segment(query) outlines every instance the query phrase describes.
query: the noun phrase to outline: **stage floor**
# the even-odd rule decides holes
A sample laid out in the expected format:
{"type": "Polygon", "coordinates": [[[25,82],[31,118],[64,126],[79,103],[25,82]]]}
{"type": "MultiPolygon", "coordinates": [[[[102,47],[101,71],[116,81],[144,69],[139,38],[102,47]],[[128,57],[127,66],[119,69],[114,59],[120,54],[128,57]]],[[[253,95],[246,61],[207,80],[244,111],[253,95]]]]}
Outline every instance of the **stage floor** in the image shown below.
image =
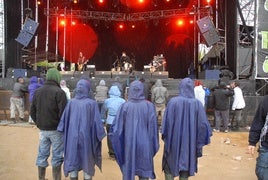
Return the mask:
{"type": "Polygon", "coordinates": [[[138,77],[142,77],[148,79],[165,79],[169,78],[169,74],[168,71],[160,71],[152,72],[152,73],[148,71],[134,71],[131,73],[123,71],[100,71],[91,70],[87,71],[60,71],[61,75],[62,73],[63,78],[69,77],[72,78],[81,77],[82,75],[86,75],[90,77],[91,78],[98,78],[96,79],[103,78],[113,78],[117,76],[121,78],[127,78],[131,75],[137,76],[138,77]]]}

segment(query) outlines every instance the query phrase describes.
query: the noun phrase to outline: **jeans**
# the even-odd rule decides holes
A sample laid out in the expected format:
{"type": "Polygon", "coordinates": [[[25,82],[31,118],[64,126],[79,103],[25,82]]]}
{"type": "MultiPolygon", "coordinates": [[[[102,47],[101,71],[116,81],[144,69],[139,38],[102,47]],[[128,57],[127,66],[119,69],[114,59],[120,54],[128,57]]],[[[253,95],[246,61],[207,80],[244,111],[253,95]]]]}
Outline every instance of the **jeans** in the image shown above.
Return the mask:
{"type": "Polygon", "coordinates": [[[56,167],[62,164],[63,162],[63,147],[64,149],[63,142],[63,135],[62,133],[55,130],[56,131],[50,131],[40,130],[39,135],[39,147],[38,154],[36,162],[36,165],[42,167],[47,167],[48,165],[47,159],[49,158],[50,154],[50,149],[52,146],[52,156],[51,163],[53,167],[56,167]]]}
{"type": "MultiPolygon", "coordinates": [[[[73,178],[78,177],[78,171],[71,171],[70,173],[70,177],[73,178]]],[[[88,174],[84,172],[84,179],[87,180],[91,180],[92,177],[88,174]]]]}
{"type": "Polygon", "coordinates": [[[258,180],[267,180],[268,178],[268,149],[266,149],[262,147],[260,147],[259,151],[259,155],[257,159],[256,167],[255,172],[258,178],[258,180]]]}

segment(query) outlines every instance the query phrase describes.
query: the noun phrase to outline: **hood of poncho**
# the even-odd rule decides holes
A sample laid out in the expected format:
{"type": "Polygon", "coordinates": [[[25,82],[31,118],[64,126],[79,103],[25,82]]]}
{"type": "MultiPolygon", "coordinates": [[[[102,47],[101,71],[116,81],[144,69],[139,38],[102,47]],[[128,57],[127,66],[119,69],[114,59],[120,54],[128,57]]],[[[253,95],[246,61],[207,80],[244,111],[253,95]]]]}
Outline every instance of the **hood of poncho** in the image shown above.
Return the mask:
{"type": "Polygon", "coordinates": [[[145,99],[144,92],[144,87],[143,83],[138,80],[134,80],[136,81],[133,81],[130,85],[128,96],[128,100],[141,100],[145,99]]]}
{"type": "Polygon", "coordinates": [[[90,83],[86,80],[83,79],[79,80],[76,86],[76,91],[75,98],[80,99],[84,98],[88,98],[89,96],[90,87],[90,83]]]}
{"type": "Polygon", "coordinates": [[[188,98],[195,98],[194,91],[194,85],[193,81],[189,78],[185,78],[180,82],[179,87],[179,96],[185,97],[188,98]]]}

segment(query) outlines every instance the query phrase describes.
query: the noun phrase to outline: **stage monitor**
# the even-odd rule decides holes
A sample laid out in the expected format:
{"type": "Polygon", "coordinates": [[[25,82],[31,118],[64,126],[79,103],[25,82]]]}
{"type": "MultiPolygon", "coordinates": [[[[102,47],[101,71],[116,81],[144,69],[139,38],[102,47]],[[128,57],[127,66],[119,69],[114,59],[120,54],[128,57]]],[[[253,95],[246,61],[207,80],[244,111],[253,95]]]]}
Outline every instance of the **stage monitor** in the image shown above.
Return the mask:
{"type": "Polygon", "coordinates": [[[144,71],[150,71],[151,67],[151,65],[144,65],[144,71]]]}
{"type": "Polygon", "coordinates": [[[85,66],[88,68],[86,68],[88,72],[89,70],[89,77],[91,78],[95,78],[95,72],[96,70],[95,65],[89,65],[85,66]]]}

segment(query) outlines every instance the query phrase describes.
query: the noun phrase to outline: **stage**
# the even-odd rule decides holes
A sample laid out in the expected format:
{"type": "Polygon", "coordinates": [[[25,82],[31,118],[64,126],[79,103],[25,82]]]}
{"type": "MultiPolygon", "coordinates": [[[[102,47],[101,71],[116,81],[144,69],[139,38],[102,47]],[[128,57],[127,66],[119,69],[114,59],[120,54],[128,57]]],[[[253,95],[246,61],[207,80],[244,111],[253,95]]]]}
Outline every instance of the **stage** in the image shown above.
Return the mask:
{"type": "Polygon", "coordinates": [[[132,73],[127,72],[123,71],[101,71],[89,70],[87,71],[60,71],[61,74],[64,79],[73,78],[80,78],[83,74],[83,76],[87,76],[92,79],[110,78],[112,79],[116,77],[119,77],[123,79],[127,79],[130,75],[135,76],[139,78],[142,77],[145,79],[167,79],[169,78],[169,74],[168,71],[158,71],[154,72],[146,71],[132,71],[132,73]]]}

